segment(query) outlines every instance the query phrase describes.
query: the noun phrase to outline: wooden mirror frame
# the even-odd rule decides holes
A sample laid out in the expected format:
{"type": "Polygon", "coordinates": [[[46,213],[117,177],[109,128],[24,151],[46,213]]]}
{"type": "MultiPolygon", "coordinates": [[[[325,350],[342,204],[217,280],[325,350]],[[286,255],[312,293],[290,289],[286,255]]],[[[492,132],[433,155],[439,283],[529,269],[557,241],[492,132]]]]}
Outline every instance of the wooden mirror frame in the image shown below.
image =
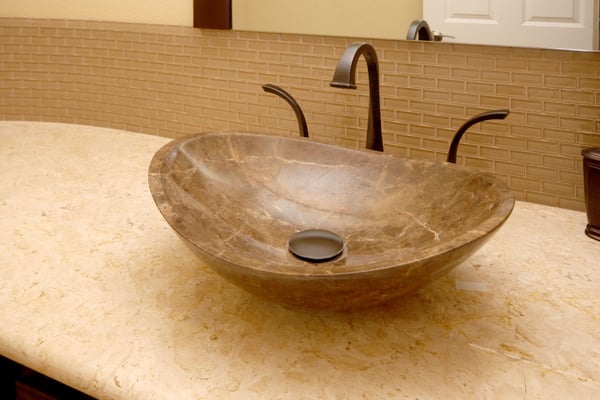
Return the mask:
{"type": "Polygon", "coordinates": [[[232,13],[231,0],[194,0],[193,7],[193,25],[198,28],[221,29],[232,29],[232,13]]]}

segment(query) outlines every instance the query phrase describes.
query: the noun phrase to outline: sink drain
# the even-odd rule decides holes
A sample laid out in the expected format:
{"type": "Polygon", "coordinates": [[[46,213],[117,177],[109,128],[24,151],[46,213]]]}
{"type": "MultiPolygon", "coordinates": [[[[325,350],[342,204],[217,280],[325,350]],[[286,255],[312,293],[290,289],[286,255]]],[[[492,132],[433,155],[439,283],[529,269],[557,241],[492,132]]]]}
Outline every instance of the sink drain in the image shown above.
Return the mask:
{"type": "Polygon", "coordinates": [[[319,229],[310,229],[295,233],[290,238],[288,242],[288,247],[291,253],[300,258],[306,261],[315,262],[323,262],[337,257],[343,250],[344,245],[342,239],[336,234],[330,231],[319,229]]]}

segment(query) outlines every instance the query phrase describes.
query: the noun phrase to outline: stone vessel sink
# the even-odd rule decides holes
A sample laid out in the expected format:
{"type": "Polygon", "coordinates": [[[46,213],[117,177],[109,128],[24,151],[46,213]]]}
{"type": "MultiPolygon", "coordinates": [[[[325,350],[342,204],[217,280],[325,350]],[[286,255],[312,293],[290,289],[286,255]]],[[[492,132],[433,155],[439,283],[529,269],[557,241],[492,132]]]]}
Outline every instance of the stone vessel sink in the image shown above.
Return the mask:
{"type": "Polygon", "coordinates": [[[253,293],[292,307],[342,310],[373,306],[399,297],[433,282],[466,259],[485,243],[510,215],[515,201],[512,194],[502,182],[488,174],[467,169],[454,164],[401,158],[368,150],[356,150],[314,142],[307,139],[243,133],[212,133],[177,139],[167,144],[155,154],[149,167],[149,184],[153,198],[164,218],[201,260],[228,280],[253,293]],[[323,262],[306,262],[288,251],[288,240],[295,232],[320,229],[336,233],[343,241],[343,250],[337,257],[323,262]]]}

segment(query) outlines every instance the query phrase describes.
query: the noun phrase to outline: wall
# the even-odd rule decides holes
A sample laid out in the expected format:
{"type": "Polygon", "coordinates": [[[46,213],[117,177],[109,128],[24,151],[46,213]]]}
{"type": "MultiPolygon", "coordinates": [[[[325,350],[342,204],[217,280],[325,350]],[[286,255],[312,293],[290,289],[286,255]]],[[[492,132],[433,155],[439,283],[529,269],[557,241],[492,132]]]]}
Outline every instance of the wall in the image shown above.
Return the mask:
{"type": "Polygon", "coordinates": [[[234,0],[232,7],[233,25],[234,29],[243,30],[294,33],[340,36],[339,35],[400,39],[405,38],[410,23],[416,19],[422,18],[423,0],[373,0],[365,1],[331,0],[326,1],[318,0],[234,0]]]}
{"type": "Polygon", "coordinates": [[[0,17],[19,17],[108,21],[143,23],[153,23],[157,24],[193,26],[193,0],[171,0],[167,1],[157,0],[38,0],[2,0],[0,7],[0,17]]]}
{"type": "MultiPolygon", "coordinates": [[[[338,59],[346,46],[357,39],[337,37],[231,31],[200,30],[186,27],[64,20],[0,18],[0,119],[57,121],[111,127],[173,137],[200,132],[227,129],[256,131],[296,136],[298,127],[289,106],[279,98],[262,92],[261,85],[274,82],[292,93],[305,110],[312,140],[364,148],[368,99],[365,62],[360,62],[357,91],[329,88],[329,83],[338,59]]],[[[503,122],[486,122],[473,128],[465,136],[459,150],[459,163],[496,174],[509,184],[518,199],[574,209],[583,209],[581,149],[600,145],[600,53],[382,40],[373,40],[380,58],[384,142],[386,152],[408,157],[444,160],[452,134],[468,117],[485,110],[508,107],[512,114],[503,122]]]]}

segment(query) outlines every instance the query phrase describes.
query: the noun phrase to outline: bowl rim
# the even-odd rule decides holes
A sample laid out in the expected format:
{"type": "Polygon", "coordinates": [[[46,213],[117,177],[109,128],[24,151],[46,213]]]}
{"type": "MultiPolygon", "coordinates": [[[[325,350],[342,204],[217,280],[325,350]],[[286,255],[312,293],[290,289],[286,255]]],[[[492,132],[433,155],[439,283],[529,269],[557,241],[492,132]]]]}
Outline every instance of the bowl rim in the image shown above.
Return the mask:
{"type": "MultiPolygon", "coordinates": [[[[429,260],[482,239],[487,239],[504,224],[512,212],[515,204],[514,194],[502,180],[488,172],[479,171],[459,165],[442,161],[408,158],[366,149],[355,149],[316,141],[312,139],[265,133],[234,131],[216,131],[189,135],[171,140],[159,148],[151,159],[148,169],[148,182],[153,200],[165,220],[178,235],[201,252],[210,257],[230,265],[234,265],[239,268],[281,275],[320,277],[324,278],[351,275],[402,267],[429,260]],[[329,261],[318,263],[313,263],[299,259],[290,254],[296,261],[293,268],[290,264],[264,263],[262,268],[258,269],[253,266],[244,265],[236,261],[235,257],[228,257],[227,251],[214,255],[201,243],[192,240],[180,231],[173,223],[168,212],[169,206],[162,200],[166,198],[162,184],[161,177],[167,156],[182,146],[191,141],[213,137],[225,137],[228,136],[241,136],[256,137],[272,140],[282,140],[296,142],[302,142],[311,146],[322,146],[337,151],[343,151],[351,153],[363,153],[373,157],[385,157],[396,159],[443,165],[476,175],[493,183],[500,196],[499,204],[494,213],[485,219],[475,230],[481,233],[474,239],[470,233],[474,229],[466,230],[451,239],[430,247],[436,250],[431,256],[425,257],[372,263],[366,268],[359,269],[355,268],[344,269],[343,261],[348,255],[344,254],[329,261]],[[336,269],[323,268],[331,264],[336,264],[336,269]],[[285,264],[285,268],[280,267],[285,264]]],[[[288,251],[287,247],[282,250],[288,251]]]]}

